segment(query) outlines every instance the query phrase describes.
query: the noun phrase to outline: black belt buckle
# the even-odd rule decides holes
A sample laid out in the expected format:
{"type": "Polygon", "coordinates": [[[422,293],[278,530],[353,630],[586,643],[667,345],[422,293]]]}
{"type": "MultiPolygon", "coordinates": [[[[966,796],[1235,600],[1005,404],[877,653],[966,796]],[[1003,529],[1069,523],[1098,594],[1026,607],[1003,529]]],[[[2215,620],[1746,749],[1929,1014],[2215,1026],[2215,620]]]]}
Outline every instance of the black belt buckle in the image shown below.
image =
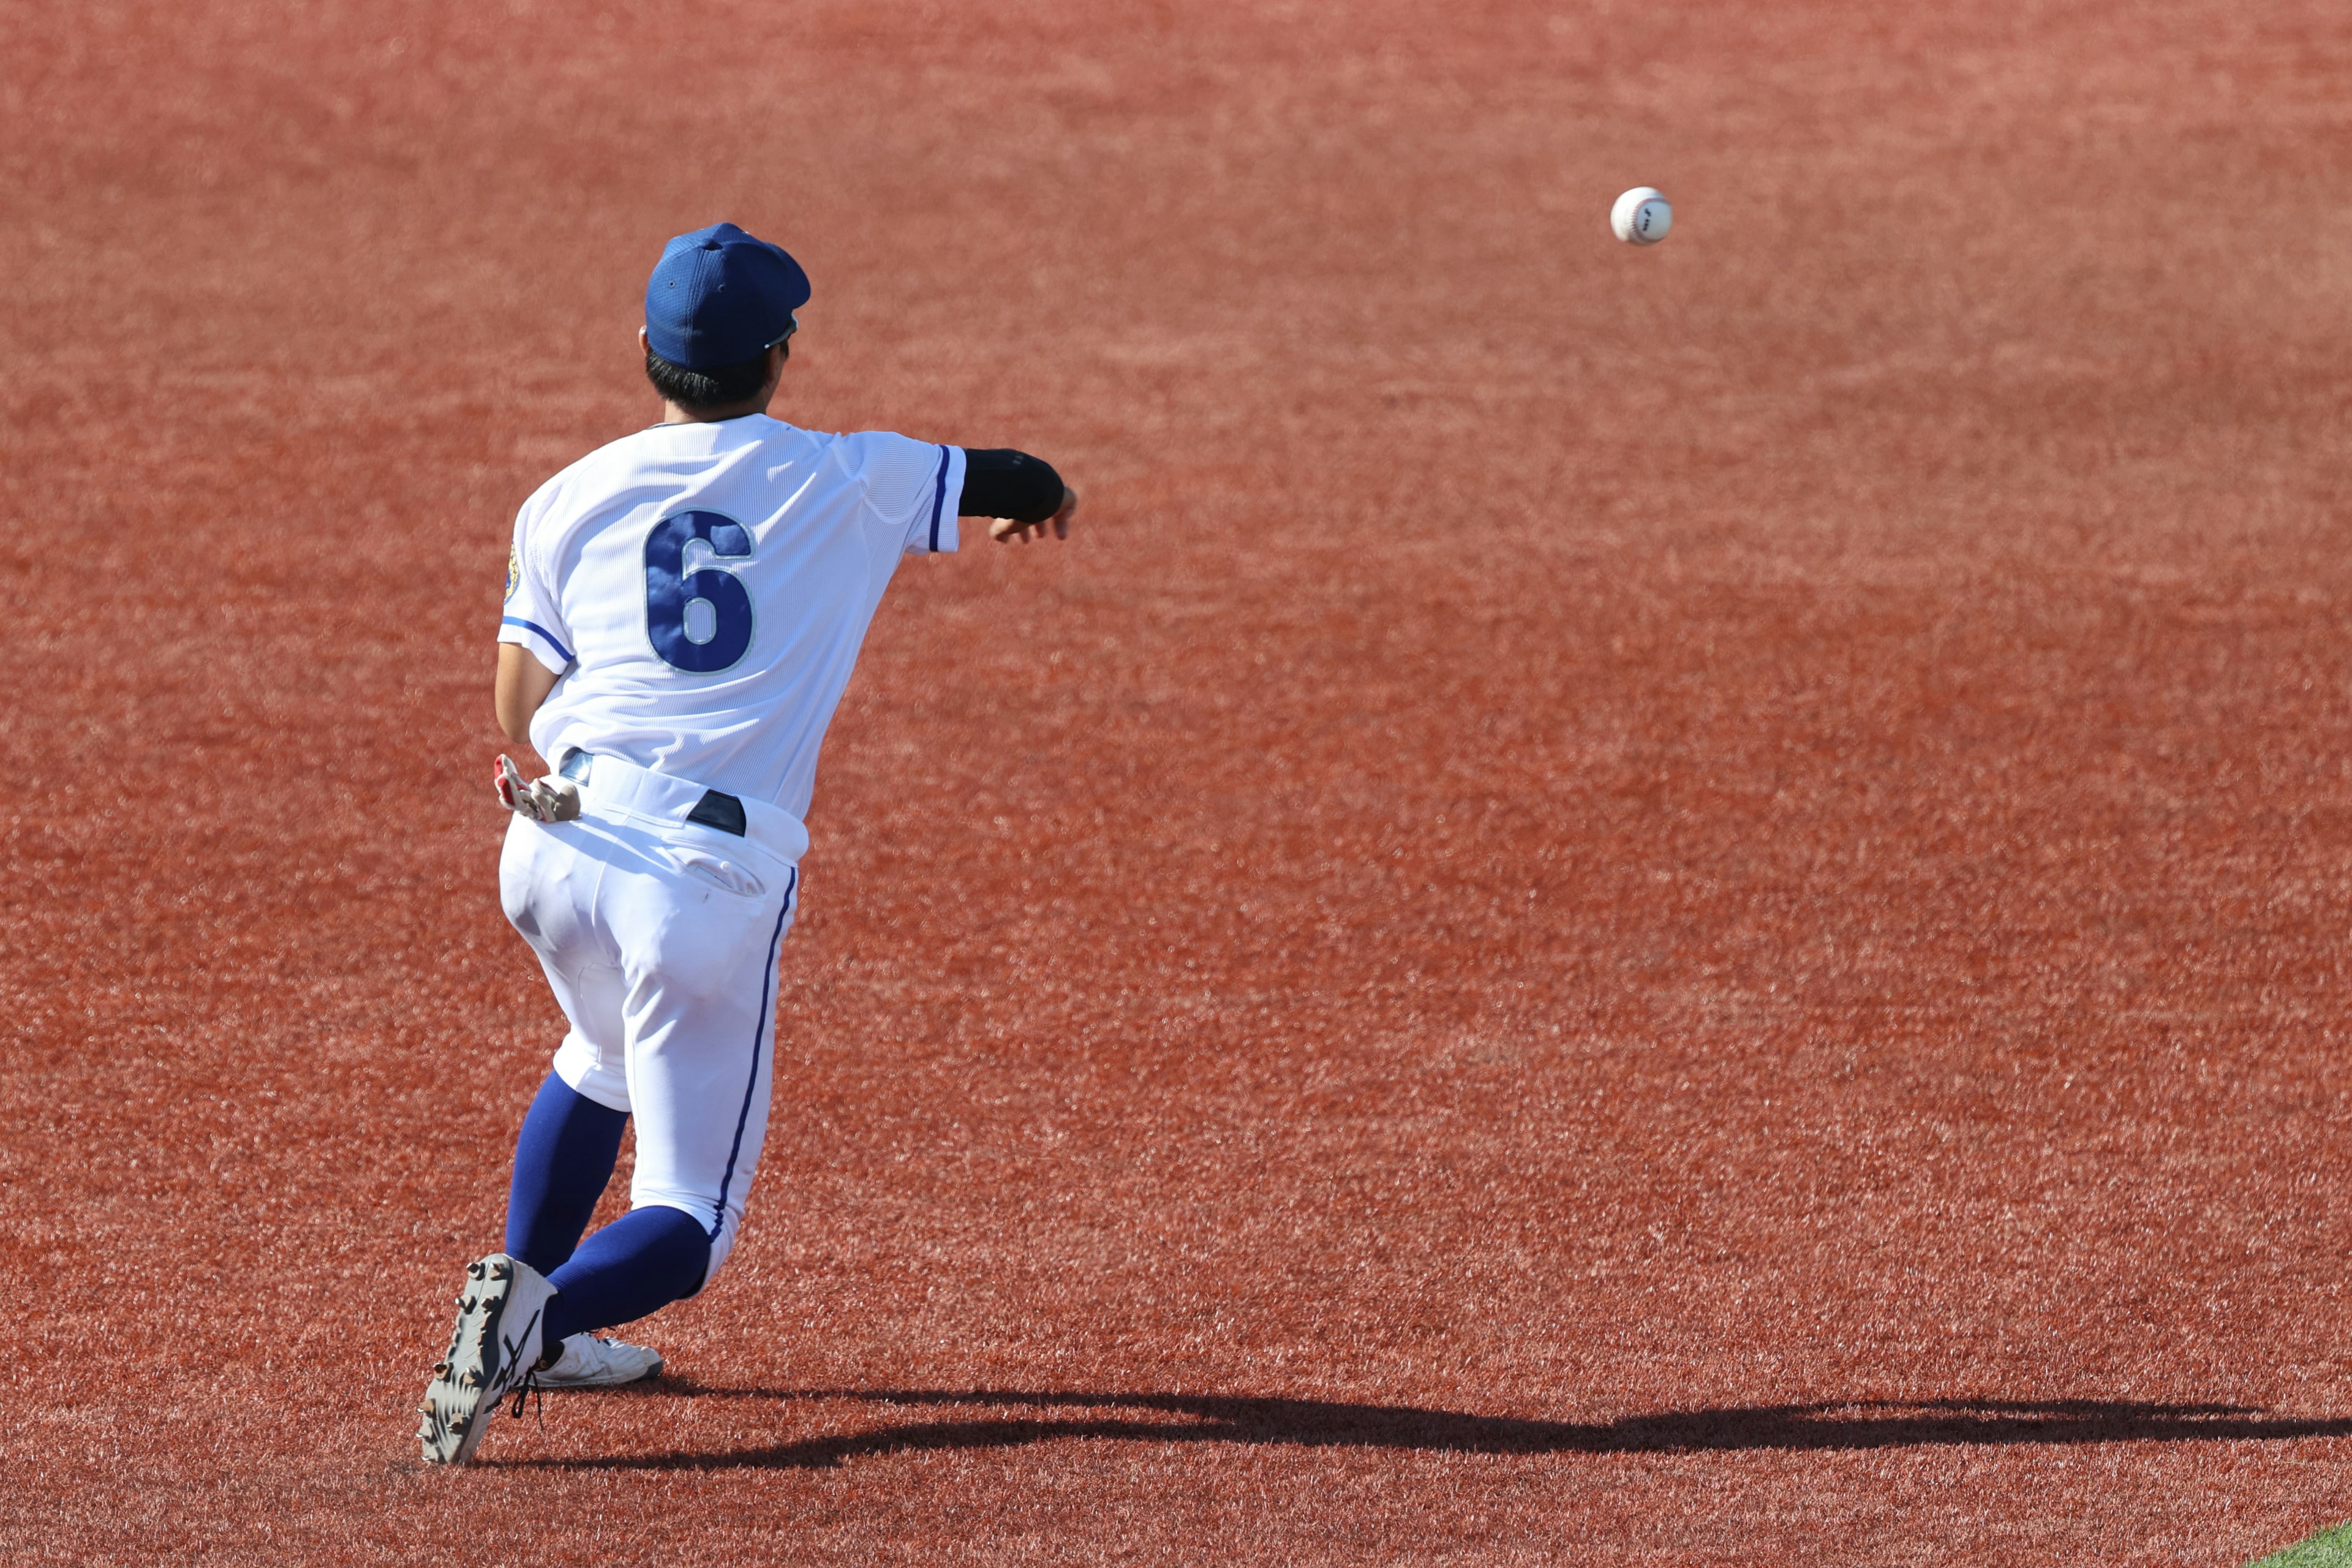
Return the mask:
{"type": "Polygon", "coordinates": [[[565,757],[558,770],[561,775],[578,783],[586,783],[590,777],[592,766],[592,754],[583,751],[573,751],[565,757]]]}
{"type": "Polygon", "coordinates": [[[740,798],[715,790],[706,791],[686,819],[737,837],[746,837],[747,825],[745,814],[740,798]]]}

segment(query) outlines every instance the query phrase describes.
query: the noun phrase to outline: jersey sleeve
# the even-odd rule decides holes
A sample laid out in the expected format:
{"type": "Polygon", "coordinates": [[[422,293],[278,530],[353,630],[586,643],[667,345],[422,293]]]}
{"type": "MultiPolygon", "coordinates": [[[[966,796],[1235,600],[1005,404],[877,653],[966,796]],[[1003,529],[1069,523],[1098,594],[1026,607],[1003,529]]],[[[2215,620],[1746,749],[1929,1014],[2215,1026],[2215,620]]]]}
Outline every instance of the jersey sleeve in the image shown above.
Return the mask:
{"type": "Polygon", "coordinates": [[[536,549],[531,524],[539,510],[536,495],[518,513],[510,548],[499,641],[521,646],[551,671],[560,675],[573,663],[573,639],[564,622],[544,555],[536,549]]]}
{"type": "Polygon", "coordinates": [[[847,437],[851,465],[862,481],[868,504],[881,527],[895,536],[902,553],[916,554],[955,552],[959,546],[956,504],[964,479],[965,453],[958,447],[922,442],[889,432],[868,432],[847,437]]]}

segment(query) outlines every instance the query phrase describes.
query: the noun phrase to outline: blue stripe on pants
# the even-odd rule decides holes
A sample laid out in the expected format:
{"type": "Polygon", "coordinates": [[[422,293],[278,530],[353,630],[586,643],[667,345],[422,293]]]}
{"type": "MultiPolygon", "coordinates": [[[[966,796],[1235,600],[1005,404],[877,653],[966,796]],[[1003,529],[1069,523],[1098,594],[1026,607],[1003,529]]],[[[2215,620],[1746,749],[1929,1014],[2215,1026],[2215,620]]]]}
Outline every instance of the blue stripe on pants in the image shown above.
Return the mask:
{"type": "Polygon", "coordinates": [[[733,1141],[715,1205],[714,1220],[708,1235],[715,1244],[723,1227],[727,1195],[738,1160],[761,1066],[761,1040],[769,1025],[769,1002],[776,976],[777,952],[784,924],[791,912],[797,886],[797,868],[793,870],[768,952],[759,1016],[752,1047],[751,1069],[733,1141]]]}

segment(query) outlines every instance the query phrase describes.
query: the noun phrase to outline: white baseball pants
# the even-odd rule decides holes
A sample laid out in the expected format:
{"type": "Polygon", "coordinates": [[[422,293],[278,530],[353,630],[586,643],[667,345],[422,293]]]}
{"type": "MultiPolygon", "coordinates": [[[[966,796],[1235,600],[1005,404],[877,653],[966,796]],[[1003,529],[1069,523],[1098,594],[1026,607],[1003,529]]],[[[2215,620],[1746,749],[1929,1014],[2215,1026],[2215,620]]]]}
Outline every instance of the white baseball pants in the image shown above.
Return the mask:
{"type": "Polygon", "coordinates": [[[583,816],[570,822],[542,824],[518,816],[510,824],[499,867],[505,914],[534,949],[571,1027],[553,1058],[556,1073],[582,1096],[633,1116],[637,1142],[631,1206],[667,1205],[694,1216],[711,1236],[709,1279],[715,1277],[739,1231],[769,1121],[779,948],[794,912],[805,831],[792,815],[764,802],[742,801],[748,832],[740,837],[687,820],[705,789],[600,755],[583,787],[583,816]]]}

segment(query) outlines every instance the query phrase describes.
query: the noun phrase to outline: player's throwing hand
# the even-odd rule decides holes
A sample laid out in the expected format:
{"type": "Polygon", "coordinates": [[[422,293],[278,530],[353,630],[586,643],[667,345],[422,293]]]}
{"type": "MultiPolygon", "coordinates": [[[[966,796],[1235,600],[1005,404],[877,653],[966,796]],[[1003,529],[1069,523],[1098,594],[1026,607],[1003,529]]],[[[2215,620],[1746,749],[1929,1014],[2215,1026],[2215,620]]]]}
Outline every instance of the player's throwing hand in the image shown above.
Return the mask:
{"type": "Polygon", "coordinates": [[[990,535],[996,542],[1007,542],[1016,538],[1025,544],[1033,535],[1040,538],[1049,527],[1056,539],[1066,539],[1079,500],[1075,491],[1065,486],[1060,505],[1051,517],[1040,521],[1026,521],[1014,518],[993,519],[990,525],[990,535]]]}

